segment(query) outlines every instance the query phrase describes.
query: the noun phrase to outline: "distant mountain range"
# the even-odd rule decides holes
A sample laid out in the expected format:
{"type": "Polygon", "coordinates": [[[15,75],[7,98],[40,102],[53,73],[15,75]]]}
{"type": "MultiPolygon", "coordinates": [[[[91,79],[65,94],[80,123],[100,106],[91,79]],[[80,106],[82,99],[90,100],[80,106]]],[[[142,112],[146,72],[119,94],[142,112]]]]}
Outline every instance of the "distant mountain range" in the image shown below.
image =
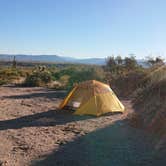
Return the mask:
{"type": "MultiPolygon", "coordinates": [[[[75,63],[86,64],[103,65],[106,63],[106,58],[89,58],[81,59],[70,57],[66,57],[55,55],[29,55],[21,54],[17,55],[7,54],[0,54],[0,60],[3,61],[12,61],[15,55],[16,61],[23,62],[38,62],[59,63],[75,63]]],[[[139,62],[137,63],[141,65],[145,67],[148,65],[145,62],[145,60],[140,59],[136,61],[139,62]]]]}
{"type": "Polygon", "coordinates": [[[91,58],[81,59],[69,57],[66,57],[54,55],[26,55],[22,54],[21,56],[21,54],[17,55],[5,54],[0,54],[0,60],[3,61],[12,61],[15,55],[16,61],[25,62],[44,62],[61,63],[76,63],[85,64],[89,64],[104,65],[106,61],[105,58],[91,58]]]}

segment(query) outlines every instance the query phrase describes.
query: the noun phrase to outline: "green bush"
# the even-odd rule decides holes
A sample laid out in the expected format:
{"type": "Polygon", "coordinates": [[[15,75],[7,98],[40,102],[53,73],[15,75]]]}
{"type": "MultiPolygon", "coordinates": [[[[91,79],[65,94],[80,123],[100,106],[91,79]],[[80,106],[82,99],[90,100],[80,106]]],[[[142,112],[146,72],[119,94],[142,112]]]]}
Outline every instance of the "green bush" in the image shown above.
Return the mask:
{"type": "Polygon", "coordinates": [[[44,86],[48,83],[51,82],[52,78],[51,73],[47,70],[43,69],[45,70],[42,70],[38,68],[39,69],[34,70],[31,74],[28,74],[25,80],[24,85],[27,86],[44,86]]]}
{"type": "Polygon", "coordinates": [[[97,80],[102,81],[105,79],[105,73],[102,67],[100,66],[96,66],[80,65],[76,65],[74,66],[70,66],[55,72],[56,73],[52,73],[52,75],[56,81],[59,81],[65,89],[69,89],[72,88],[75,83],[79,83],[83,81],[89,80],[93,80],[93,79],[97,80]]]}
{"type": "Polygon", "coordinates": [[[68,88],[70,89],[75,83],[79,83],[83,81],[90,80],[96,80],[103,81],[105,77],[105,76],[104,72],[102,68],[92,68],[88,69],[85,69],[81,71],[75,71],[75,72],[69,79],[68,88]]]}
{"type": "Polygon", "coordinates": [[[3,85],[7,83],[7,81],[5,80],[1,80],[0,78],[0,85],[3,85]]]}
{"type": "Polygon", "coordinates": [[[25,73],[24,70],[22,70],[18,68],[19,69],[15,68],[9,68],[3,67],[5,68],[1,68],[0,71],[0,85],[7,84],[7,83],[11,83],[15,80],[19,79],[21,77],[25,77],[25,73]]]}

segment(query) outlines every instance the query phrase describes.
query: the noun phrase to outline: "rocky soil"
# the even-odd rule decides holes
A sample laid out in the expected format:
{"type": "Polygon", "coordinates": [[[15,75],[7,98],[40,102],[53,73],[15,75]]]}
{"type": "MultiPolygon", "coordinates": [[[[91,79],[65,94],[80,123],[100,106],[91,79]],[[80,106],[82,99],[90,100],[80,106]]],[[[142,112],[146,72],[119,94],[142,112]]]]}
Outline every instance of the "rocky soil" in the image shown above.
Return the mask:
{"type": "Polygon", "coordinates": [[[47,166],[55,165],[64,166],[110,166],[157,165],[165,165],[166,161],[158,155],[153,152],[152,145],[153,144],[151,135],[147,135],[144,131],[130,127],[126,120],[127,115],[133,111],[130,100],[121,99],[126,108],[126,112],[123,114],[111,114],[99,117],[85,116],[79,116],[73,115],[70,111],[62,110],[56,110],[65,93],[62,91],[55,91],[44,88],[29,88],[11,87],[7,86],[5,87],[0,87],[0,166],[25,166],[32,165],[36,166],[40,165],[47,166]]]}

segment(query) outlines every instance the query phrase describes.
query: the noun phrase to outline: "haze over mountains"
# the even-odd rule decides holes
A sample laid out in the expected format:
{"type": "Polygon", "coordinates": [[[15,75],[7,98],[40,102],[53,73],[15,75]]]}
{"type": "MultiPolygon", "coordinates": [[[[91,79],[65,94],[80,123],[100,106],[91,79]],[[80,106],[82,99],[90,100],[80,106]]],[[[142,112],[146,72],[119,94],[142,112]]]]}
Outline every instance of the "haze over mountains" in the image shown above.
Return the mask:
{"type": "Polygon", "coordinates": [[[105,58],[89,58],[81,59],[70,57],[66,57],[55,55],[27,55],[21,54],[17,55],[7,54],[0,54],[0,60],[3,61],[9,61],[13,60],[14,55],[17,61],[32,62],[44,62],[61,63],[73,63],[90,64],[94,64],[101,65],[105,64],[106,60],[105,58]]]}
{"type": "MultiPolygon", "coordinates": [[[[106,64],[106,58],[87,58],[83,59],[80,58],[66,57],[55,55],[33,55],[17,54],[0,54],[0,61],[12,61],[15,55],[16,61],[23,62],[36,62],[53,63],[72,63],[87,64],[102,65],[106,64]]],[[[137,59],[138,64],[143,65],[141,66],[146,66],[145,60],[141,59],[137,59]]]]}

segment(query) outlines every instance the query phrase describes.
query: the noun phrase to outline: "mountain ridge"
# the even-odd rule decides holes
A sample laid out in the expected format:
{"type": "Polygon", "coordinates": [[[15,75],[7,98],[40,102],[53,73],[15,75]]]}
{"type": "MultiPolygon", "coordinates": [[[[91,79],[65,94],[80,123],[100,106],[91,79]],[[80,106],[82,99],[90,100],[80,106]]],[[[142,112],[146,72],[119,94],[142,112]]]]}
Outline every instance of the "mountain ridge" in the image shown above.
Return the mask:
{"type": "Polygon", "coordinates": [[[105,58],[86,58],[82,59],[70,57],[66,57],[55,55],[35,55],[19,54],[0,54],[0,60],[7,61],[12,61],[14,57],[14,55],[17,61],[34,62],[46,62],[63,63],[76,63],[89,64],[93,64],[104,65],[106,62],[105,58]]]}
{"type": "MultiPolygon", "coordinates": [[[[16,61],[21,62],[36,62],[57,63],[73,63],[82,64],[99,65],[105,65],[106,63],[106,58],[77,58],[64,56],[52,55],[41,55],[43,54],[37,55],[19,54],[0,54],[0,61],[12,61],[15,55],[16,61]]],[[[147,66],[145,60],[141,59],[136,59],[139,65],[146,66],[147,66]]]]}

